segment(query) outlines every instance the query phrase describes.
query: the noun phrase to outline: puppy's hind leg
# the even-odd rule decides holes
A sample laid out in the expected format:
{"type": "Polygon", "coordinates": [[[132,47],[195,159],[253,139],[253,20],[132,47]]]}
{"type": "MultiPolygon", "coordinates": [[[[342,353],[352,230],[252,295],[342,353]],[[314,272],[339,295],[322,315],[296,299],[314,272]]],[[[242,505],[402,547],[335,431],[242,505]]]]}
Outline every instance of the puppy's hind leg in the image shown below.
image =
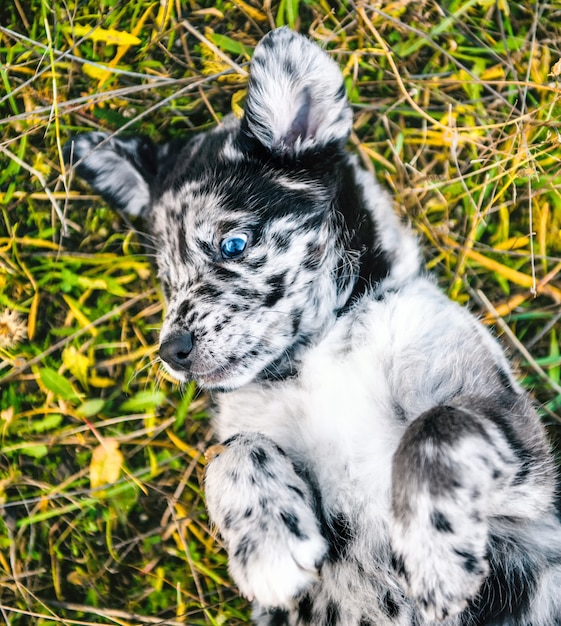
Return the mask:
{"type": "Polygon", "coordinates": [[[417,418],[406,430],[394,457],[392,484],[392,544],[395,568],[408,592],[430,620],[441,620],[462,611],[477,594],[489,572],[488,556],[490,527],[494,519],[507,518],[514,520],[538,518],[550,507],[553,488],[552,472],[546,447],[535,426],[537,418],[523,399],[512,402],[508,411],[490,400],[464,398],[449,405],[436,407],[417,418]],[[527,428],[515,428],[526,422],[527,428]]]}

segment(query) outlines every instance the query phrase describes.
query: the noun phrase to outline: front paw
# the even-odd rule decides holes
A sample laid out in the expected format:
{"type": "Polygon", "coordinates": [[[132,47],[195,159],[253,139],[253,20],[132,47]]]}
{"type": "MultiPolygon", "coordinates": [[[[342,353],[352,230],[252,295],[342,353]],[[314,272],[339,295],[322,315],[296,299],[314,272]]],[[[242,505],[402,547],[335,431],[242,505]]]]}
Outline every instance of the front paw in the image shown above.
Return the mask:
{"type": "Polygon", "coordinates": [[[318,579],[318,569],[327,551],[327,544],[320,532],[319,523],[314,512],[312,495],[306,482],[297,475],[290,460],[271,440],[261,435],[244,433],[236,436],[214,450],[214,455],[207,467],[205,480],[207,505],[210,516],[220,532],[229,555],[229,570],[241,593],[252,600],[256,600],[262,607],[291,607],[295,599],[311,587],[318,579]]]}
{"type": "Polygon", "coordinates": [[[412,598],[429,621],[440,621],[460,613],[477,594],[489,570],[486,554],[487,527],[485,523],[468,519],[464,511],[456,510],[457,515],[453,516],[452,511],[433,510],[424,516],[418,515],[407,522],[394,522],[392,533],[393,566],[408,596],[412,598]]]}

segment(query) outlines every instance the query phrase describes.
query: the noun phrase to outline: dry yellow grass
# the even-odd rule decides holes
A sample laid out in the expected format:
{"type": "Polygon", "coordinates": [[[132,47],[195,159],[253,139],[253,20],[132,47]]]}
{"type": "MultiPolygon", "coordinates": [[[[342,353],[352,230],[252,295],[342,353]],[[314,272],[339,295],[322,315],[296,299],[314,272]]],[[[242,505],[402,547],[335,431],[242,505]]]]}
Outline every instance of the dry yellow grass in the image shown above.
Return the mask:
{"type": "Polygon", "coordinates": [[[427,261],[451,296],[475,309],[505,337],[526,386],[532,390],[556,439],[561,409],[559,330],[561,290],[561,8],[536,1],[525,6],[507,0],[338,2],[285,0],[210,2],[114,2],[48,3],[37,0],[17,0],[0,9],[0,129],[0,201],[2,209],[0,232],[0,504],[0,618],[7,624],[235,624],[247,621],[248,608],[228,582],[224,559],[208,527],[200,489],[205,450],[210,441],[205,401],[192,386],[179,390],[162,374],[153,358],[163,308],[142,235],[65,172],[60,148],[73,132],[95,129],[142,131],[159,140],[212,127],[227,111],[240,111],[251,51],[264,32],[284,22],[322,42],[342,66],[355,111],[353,147],[394,193],[398,210],[411,219],[425,245],[427,261]]]}

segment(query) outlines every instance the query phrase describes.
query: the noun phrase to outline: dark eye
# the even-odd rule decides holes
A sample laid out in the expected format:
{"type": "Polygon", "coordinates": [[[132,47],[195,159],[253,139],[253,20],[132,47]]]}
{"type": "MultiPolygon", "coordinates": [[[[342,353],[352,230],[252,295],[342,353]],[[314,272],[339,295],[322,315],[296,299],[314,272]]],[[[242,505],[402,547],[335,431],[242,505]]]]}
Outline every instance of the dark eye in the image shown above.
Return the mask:
{"type": "Polygon", "coordinates": [[[224,259],[232,259],[241,255],[247,247],[248,236],[243,233],[236,233],[224,239],[221,243],[221,253],[224,259]]]}

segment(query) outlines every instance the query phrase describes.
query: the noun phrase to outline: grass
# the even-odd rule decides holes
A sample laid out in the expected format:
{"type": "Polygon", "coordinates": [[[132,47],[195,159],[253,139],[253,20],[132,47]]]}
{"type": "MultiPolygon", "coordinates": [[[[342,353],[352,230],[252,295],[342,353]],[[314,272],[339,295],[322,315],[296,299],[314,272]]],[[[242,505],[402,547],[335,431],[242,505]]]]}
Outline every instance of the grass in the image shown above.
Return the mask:
{"type": "Polygon", "coordinates": [[[467,304],[502,336],[526,386],[534,395],[555,442],[561,435],[561,360],[559,343],[561,306],[561,7],[550,3],[471,0],[359,3],[314,0],[183,2],[115,0],[48,3],[44,0],[14,0],[0,8],[0,437],[0,616],[5,624],[235,624],[247,622],[249,609],[228,580],[224,556],[209,530],[201,489],[205,449],[211,439],[205,398],[191,385],[178,389],[155,363],[157,331],[162,319],[162,300],[142,244],[141,227],[113,213],[64,169],[60,147],[73,133],[94,129],[141,131],[159,140],[210,128],[226,113],[242,107],[248,60],[258,39],[274,25],[288,24],[320,41],[342,65],[355,113],[352,147],[395,195],[397,208],[411,220],[425,246],[427,262],[451,297],[467,304]]]}

